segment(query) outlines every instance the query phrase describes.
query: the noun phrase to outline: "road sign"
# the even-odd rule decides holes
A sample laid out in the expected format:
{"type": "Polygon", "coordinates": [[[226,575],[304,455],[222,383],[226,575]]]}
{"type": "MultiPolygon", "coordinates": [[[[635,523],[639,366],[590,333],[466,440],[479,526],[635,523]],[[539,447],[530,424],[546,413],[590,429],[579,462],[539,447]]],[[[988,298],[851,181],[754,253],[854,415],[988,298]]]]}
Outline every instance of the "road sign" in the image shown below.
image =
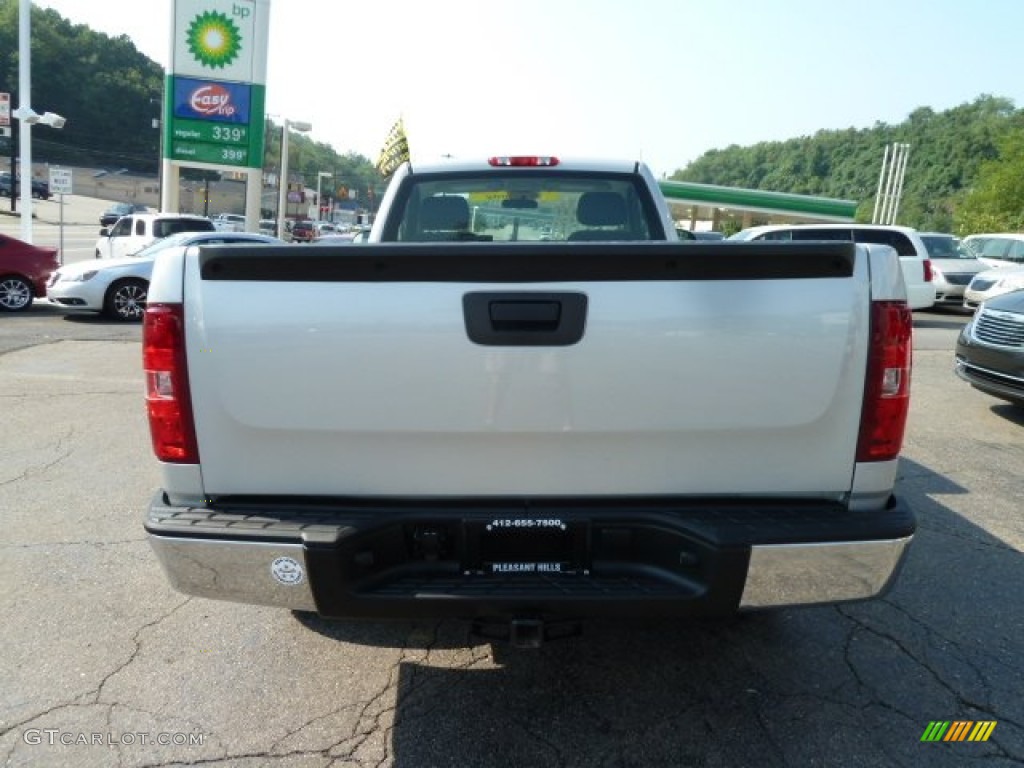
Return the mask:
{"type": "Polygon", "coordinates": [[[50,171],[49,185],[52,193],[59,194],[72,194],[72,171],[68,169],[51,168],[50,171]]]}
{"type": "Polygon", "coordinates": [[[10,126],[10,118],[11,114],[10,105],[10,94],[5,92],[0,92],[0,127],[10,126]]]}

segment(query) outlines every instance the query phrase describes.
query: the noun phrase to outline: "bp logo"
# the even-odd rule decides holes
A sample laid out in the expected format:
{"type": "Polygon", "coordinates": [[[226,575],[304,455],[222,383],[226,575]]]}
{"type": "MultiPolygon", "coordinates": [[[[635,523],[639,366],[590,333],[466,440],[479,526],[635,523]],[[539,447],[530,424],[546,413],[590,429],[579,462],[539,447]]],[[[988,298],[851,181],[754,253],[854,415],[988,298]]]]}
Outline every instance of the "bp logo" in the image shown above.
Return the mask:
{"type": "Polygon", "coordinates": [[[188,34],[188,47],[195,59],[205,66],[215,69],[225,67],[238,58],[241,47],[241,32],[230,17],[221,13],[209,11],[198,15],[190,24],[188,34]]]}

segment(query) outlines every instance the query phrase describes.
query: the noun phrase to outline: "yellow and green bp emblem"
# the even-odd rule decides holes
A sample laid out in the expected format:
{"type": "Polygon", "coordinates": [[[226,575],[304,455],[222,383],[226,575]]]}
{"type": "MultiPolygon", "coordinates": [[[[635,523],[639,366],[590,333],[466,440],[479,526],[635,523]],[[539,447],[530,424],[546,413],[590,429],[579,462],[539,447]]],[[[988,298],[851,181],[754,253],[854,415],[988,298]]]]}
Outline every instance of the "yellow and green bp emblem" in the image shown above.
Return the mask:
{"type": "Polygon", "coordinates": [[[204,65],[211,68],[222,68],[232,63],[239,55],[241,47],[241,34],[237,26],[227,15],[216,12],[205,12],[196,17],[190,25],[188,32],[188,46],[194,58],[204,65]]]}

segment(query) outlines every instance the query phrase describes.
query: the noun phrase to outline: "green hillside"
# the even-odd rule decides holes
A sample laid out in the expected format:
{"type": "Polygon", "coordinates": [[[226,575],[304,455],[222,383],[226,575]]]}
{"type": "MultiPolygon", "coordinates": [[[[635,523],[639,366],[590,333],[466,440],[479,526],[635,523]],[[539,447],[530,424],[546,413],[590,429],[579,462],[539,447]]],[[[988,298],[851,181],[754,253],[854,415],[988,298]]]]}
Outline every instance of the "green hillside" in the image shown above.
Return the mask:
{"type": "Polygon", "coordinates": [[[823,130],[811,136],[710,151],[670,177],[677,180],[859,200],[858,220],[870,220],[886,145],[899,141],[911,144],[898,223],[929,230],[1024,229],[1024,113],[1006,99],[985,95],[941,113],[924,106],[911,113],[906,121],[897,125],[877,124],[869,129],[823,130]]]}

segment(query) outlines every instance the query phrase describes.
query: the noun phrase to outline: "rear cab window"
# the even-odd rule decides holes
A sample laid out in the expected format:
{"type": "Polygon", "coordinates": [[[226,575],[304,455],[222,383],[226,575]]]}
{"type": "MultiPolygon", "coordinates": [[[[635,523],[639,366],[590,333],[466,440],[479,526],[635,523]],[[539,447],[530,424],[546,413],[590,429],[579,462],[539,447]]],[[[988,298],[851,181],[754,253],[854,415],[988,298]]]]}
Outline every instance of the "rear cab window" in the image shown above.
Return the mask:
{"type": "Polygon", "coordinates": [[[641,177],[633,174],[551,171],[496,171],[413,175],[406,178],[393,206],[394,214],[386,224],[381,239],[386,242],[466,241],[525,242],[588,240],[594,241],[663,240],[667,237],[659,218],[656,205],[641,177]]]}
{"type": "Polygon", "coordinates": [[[215,227],[212,222],[206,219],[159,219],[154,222],[154,236],[159,239],[181,232],[215,231],[215,227]]]}

